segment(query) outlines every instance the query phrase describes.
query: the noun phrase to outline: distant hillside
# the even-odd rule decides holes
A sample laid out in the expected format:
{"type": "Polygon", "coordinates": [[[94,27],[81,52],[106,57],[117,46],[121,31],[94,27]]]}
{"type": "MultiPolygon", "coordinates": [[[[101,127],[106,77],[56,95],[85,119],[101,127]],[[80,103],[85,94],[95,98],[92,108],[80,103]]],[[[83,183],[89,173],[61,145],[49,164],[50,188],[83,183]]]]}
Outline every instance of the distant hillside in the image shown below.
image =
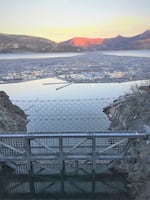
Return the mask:
{"type": "Polygon", "coordinates": [[[123,50],[142,49],[150,49],[150,30],[148,30],[143,33],[132,37],[128,37],[118,36],[114,38],[105,39],[99,38],[94,39],[84,38],[74,38],[67,41],[65,41],[61,44],[69,46],[80,47],[84,49],[85,50],[123,50]]]}
{"type": "Polygon", "coordinates": [[[0,52],[3,53],[21,52],[31,51],[32,52],[41,52],[54,51],[55,49],[56,43],[50,40],[42,38],[30,36],[16,35],[14,35],[0,34],[0,52]]]}
{"type": "Polygon", "coordinates": [[[97,49],[95,50],[122,50],[143,49],[150,49],[150,30],[148,30],[143,33],[132,37],[128,37],[118,36],[114,38],[106,39],[105,39],[101,45],[97,45],[95,48],[97,49]]]}
{"type": "Polygon", "coordinates": [[[76,47],[88,48],[89,47],[95,45],[101,44],[103,43],[103,39],[99,38],[88,38],[80,37],[76,37],[74,38],[69,40],[61,43],[61,44],[66,45],[70,46],[69,45],[76,47]]]}
{"type": "Polygon", "coordinates": [[[0,53],[7,53],[26,52],[64,52],[77,51],[77,48],[75,47],[59,44],[53,41],[43,38],[30,36],[20,35],[16,35],[0,34],[0,53]]]}
{"type": "Polygon", "coordinates": [[[74,52],[86,50],[96,51],[99,50],[119,50],[146,49],[150,49],[150,30],[148,30],[143,33],[132,37],[127,37],[119,36],[112,38],[107,39],[103,38],[92,38],[76,37],[66,41],[58,43],[55,42],[44,38],[29,36],[20,35],[16,35],[0,34],[0,53],[5,53],[26,52],[74,52]]]}

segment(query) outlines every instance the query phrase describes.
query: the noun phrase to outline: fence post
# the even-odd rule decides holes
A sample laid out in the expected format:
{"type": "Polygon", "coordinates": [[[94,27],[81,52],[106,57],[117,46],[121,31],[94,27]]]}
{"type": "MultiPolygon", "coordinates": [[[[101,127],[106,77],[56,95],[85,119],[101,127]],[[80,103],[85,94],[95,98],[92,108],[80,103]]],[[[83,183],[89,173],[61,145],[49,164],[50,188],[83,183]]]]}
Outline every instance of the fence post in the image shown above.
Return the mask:
{"type": "Polygon", "coordinates": [[[96,157],[95,159],[96,155],[96,137],[94,136],[92,136],[92,168],[94,172],[96,168],[96,159],[95,161],[96,157]]]}
{"type": "Polygon", "coordinates": [[[60,171],[64,173],[65,169],[65,166],[63,156],[63,138],[61,135],[59,138],[59,157],[60,167],[60,171]]]}
{"type": "Polygon", "coordinates": [[[31,149],[30,138],[26,137],[24,138],[25,140],[25,147],[26,153],[27,167],[28,173],[33,173],[33,168],[31,158],[31,149]]]}

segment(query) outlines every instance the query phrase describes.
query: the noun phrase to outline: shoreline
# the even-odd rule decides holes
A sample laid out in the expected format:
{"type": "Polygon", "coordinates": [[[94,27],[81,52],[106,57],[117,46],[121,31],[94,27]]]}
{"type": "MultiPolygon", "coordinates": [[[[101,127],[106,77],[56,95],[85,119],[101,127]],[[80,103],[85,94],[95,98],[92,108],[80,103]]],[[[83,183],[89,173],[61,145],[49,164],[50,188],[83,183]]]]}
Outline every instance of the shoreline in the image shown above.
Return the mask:
{"type": "Polygon", "coordinates": [[[149,58],[137,57],[125,56],[121,57],[116,55],[103,55],[102,52],[89,52],[82,54],[78,57],[77,55],[72,57],[68,57],[46,58],[40,59],[40,62],[37,58],[35,59],[26,59],[22,61],[20,59],[14,60],[0,60],[1,64],[1,71],[0,84],[5,84],[18,83],[36,80],[38,79],[51,78],[55,77],[66,82],[71,83],[119,83],[131,81],[137,81],[147,79],[149,79],[149,58]]]}
{"type": "MultiPolygon", "coordinates": [[[[78,80],[70,81],[66,80],[68,79],[61,79],[58,77],[44,77],[40,78],[27,80],[17,81],[15,80],[3,82],[0,82],[0,85],[7,84],[12,84],[21,83],[34,81],[47,79],[54,79],[58,81],[62,81],[63,82],[50,83],[51,84],[66,84],[64,83],[69,84],[67,83],[72,84],[90,84],[95,83],[93,84],[100,83],[122,83],[129,82],[144,81],[149,81],[149,79],[137,79],[133,80],[127,79],[111,79],[107,80],[109,79],[106,80],[102,79],[97,81],[93,80],[90,81],[86,80],[82,80],[76,81],[78,80]]],[[[43,83],[43,85],[45,85],[50,84],[48,83],[43,83]]]]}

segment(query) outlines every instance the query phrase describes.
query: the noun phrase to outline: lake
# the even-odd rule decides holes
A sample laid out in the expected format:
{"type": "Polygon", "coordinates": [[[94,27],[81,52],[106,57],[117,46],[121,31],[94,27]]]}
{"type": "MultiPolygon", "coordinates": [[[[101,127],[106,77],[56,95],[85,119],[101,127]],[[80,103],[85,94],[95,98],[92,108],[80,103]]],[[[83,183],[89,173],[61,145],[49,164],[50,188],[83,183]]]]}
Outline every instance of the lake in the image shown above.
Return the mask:
{"type": "Polygon", "coordinates": [[[131,87],[132,87],[145,81],[142,81],[118,83],[88,83],[72,84],[62,88],[61,87],[65,85],[61,80],[48,78],[50,79],[43,79],[25,82],[9,84],[1,84],[0,88],[8,94],[13,101],[13,103],[19,105],[23,109],[28,116],[30,122],[28,125],[28,131],[90,131],[101,131],[108,130],[110,123],[107,117],[103,112],[103,108],[113,102],[113,100],[120,96],[131,92],[131,87]]]}
{"type": "Polygon", "coordinates": [[[79,55],[83,55],[80,53],[0,53],[0,60],[4,60],[19,59],[37,59],[48,58],[52,58],[71,57],[79,55]]]}
{"type": "MultiPolygon", "coordinates": [[[[14,60],[21,59],[33,59],[56,58],[63,58],[77,56],[86,54],[86,52],[81,53],[77,53],[73,52],[74,53],[0,53],[0,60],[7,60],[16,59],[14,60]]],[[[107,50],[109,51],[97,51],[97,53],[101,53],[105,55],[109,55],[124,56],[141,57],[150,57],[150,50],[118,50],[112,51],[107,50]]]]}
{"type": "MultiPolygon", "coordinates": [[[[120,96],[131,92],[131,88],[137,84],[141,84],[145,81],[137,81],[118,83],[88,83],[72,84],[68,85],[61,80],[54,78],[46,78],[42,79],[24,82],[7,84],[0,84],[0,90],[7,92],[14,104],[18,105],[23,109],[28,116],[30,122],[28,124],[28,131],[62,131],[60,132],[69,131],[101,131],[108,130],[110,123],[107,117],[103,112],[103,108],[113,102],[113,100],[120,96]]],[[[41,58],[45,59],[45,60],[53,58],[53,59],[61,57],[67,58],[73,56],[73,57],[78,56],[83,54],[75,53],[48,53],[44,54],[34,53],[24,54],[2,54],[0,59],[14,59],[19,60],[23,58],[22,62],[24,63],[27,60],[32,58],[41,61],[40,57],[41,58]]],[[[150,50],[141,50],[137,51],[126,51],[104,52],[107,53],[116,53],[116,55],[120,55],[141,56],[145,55],[146,57],[150,52],[150,50]]],[[[101,52],[96,52],[96,55],[103,53],[101,52]]]]}
{"type": "Polygon", "coordinates": [[[150,50],[118,50],[114,51],[103,51],[102,53],[105,55],[112,55],[121,56],[125,56],[140,57],[150,57],[150,50]]]}

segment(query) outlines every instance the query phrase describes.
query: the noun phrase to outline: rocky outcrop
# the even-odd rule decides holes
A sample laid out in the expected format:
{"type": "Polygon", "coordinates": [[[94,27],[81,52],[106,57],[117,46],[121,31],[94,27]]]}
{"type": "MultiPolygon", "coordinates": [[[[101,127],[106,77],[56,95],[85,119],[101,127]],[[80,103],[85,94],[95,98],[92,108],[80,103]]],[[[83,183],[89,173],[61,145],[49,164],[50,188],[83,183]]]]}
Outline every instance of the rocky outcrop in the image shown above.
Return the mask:
{"type": "Polygon", "coordinates": [[[0,92],[0,132],[7,132],[22,131],[26,131],[27,119],[27,117],[23,110],[22,110],[17,106],[13,104],[12,103],[9,99],[8,95],[5,92],[1,91],[0,92]]]}
{"type": "Polygon", "coordinates": [[[133,94],[128,94],[124,96],[119,97],[116,101],[115,99],[114,102],[108,106],[104,108],[104,111],[107,115],[111,123],[110,129],[113,130],[143,130],[145,125],[150,125],[150,100],[149,102],[150,97],[150,93],[149,86],[144,89],[143,85],[140,90],[134,91],[133,94]]]}
{"type": "MultiPolygon", "coordinates": [[[[143,131],[145,128],[148,133],[150,133],[150,86],[143,86],[139,89],[135,89],[137,90],[133,92],[134,93],[123,96],[116,100],[110,105],[104,108],[104,111],[107,115],[111,121],[110,130],[138,130],[143,131]]],[[[124,167],[128,173],[128,184],[127,186],[129,191],[132,196],[132,199],[139,200],[150,200],[150,193],[149,189],[150,183],[150,137],[146,140],[138,139],[135,143],[131,153],[135,155],[137,159],[132,162],[123,161],[119,163],[116,167],[116,169],[120,169],[120,168],[124,167]]]]}

